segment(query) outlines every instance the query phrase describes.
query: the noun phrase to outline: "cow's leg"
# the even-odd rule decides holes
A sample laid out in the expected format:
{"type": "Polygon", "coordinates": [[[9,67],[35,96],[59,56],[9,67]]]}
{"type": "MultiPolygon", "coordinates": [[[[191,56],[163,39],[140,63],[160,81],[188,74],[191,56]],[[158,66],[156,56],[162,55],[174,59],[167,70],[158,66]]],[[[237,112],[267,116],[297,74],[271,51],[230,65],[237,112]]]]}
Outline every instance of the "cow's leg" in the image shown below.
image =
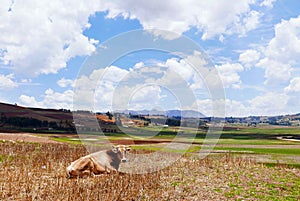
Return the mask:
{"type": "Polygon", "coordinates": [[[113,173],[117,173],[118,171],[113,167],[109,165],[108,167],[107,165],[105,169],[108,174],[113,173]]]}
{"type": "Polygon", "coordinates": [[[67,169],[67,171],[69,178],[74,177],[81,177],[85,176],[90,175],[93,169],[94,169],[94,165],[90,157],[85,157],[78,159],[79,160],[73,162],[67,169]]]}
{"type": "Polygon", "coordinates": [[[93,168],[92,173],[95,175],[93,176],[97,175],[102,174],[106,172],[106,169],[102,166],[97,163],[92,157],[91,160],[93,163],[93,168]]]}
{"type": "Polygon", "coordinates": [[[89,170],[83,170],[85,171],[81,171],[79,177],[84,178],[92,175],[90,174],[93,173],[89,170]]]}

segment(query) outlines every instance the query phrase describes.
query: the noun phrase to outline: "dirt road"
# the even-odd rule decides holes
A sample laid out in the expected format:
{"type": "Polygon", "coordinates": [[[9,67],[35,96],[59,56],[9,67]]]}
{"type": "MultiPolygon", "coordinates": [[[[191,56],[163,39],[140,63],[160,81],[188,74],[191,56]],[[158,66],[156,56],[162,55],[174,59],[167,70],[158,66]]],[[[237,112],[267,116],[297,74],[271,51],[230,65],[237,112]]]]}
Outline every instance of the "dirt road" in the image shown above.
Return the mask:
{"type": "Polygon", "coordinates": [[[37,136],[27,133],[0,133],[0,140],[5,140],[20,141],[29,142],[46,143],[55,143],[62,144],[59,142],[57,142],[48,138],[49,137],[41,137],[37,136]]]}

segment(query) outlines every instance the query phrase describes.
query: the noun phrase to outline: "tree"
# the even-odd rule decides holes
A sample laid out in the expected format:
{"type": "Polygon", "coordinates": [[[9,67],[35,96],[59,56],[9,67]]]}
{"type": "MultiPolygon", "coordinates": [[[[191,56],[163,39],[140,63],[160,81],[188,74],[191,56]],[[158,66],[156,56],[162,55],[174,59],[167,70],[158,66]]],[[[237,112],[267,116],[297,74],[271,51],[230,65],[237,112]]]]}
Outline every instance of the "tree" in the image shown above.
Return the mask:
{"type": "Polygon", "coordinates": [[[8,120],[7,119],[6,115],[2,112],[0,118],[0,122],[4,123],[8,120]]]}
{"type": "Polygon", "coordinates": [[[110,120],[112,120],[113,114],[112,115],[109,111],[107,112],[106,113],[106,114],[110,120]]]}

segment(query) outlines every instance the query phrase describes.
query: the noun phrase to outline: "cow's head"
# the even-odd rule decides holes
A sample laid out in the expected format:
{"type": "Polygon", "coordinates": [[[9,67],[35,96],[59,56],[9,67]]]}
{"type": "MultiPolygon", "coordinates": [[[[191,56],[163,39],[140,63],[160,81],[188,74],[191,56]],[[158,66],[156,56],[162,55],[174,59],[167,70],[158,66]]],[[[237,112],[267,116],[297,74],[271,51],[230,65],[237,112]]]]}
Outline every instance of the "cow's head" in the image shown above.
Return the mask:
{"type": "Polygon", "coordinates": [[[126,154],[126,153],[130,151],[132,149],[128,146],[124,145],[118,145],[116,146],[112,146],[112,149],[114,153],[116,153],[120,152],[122,157],[121,160],[122,162],[126,162],[127,161],[126,154]]]}

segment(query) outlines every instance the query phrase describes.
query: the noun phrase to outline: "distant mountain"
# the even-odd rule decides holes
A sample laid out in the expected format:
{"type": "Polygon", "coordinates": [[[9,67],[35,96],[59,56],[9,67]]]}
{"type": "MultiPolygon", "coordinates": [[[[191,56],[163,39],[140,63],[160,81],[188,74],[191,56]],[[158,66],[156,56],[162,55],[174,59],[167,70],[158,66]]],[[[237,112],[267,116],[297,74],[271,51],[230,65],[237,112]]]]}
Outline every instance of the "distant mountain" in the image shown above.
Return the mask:
{"type": "Polygon", "coordinates": [[[192,118],[201,118],[206,116],[201,113],[197,111],[191,110],[168,110],[167,112],[167,116],[171,117],[175,117],[192,118]]]}
{"type": "Polygon", "coordinates": [[[127,110],[125,111],[119,111],[119,113],[122,113],[136,115],[150,115],[154,116],[156,115],[170,117],[175,117],[192,118],[201,118],[206,116],[197,111],[191,110],[169,110],[165,111],[155,110],[142,110],[138,111],[134,110],[127,110]]]}

